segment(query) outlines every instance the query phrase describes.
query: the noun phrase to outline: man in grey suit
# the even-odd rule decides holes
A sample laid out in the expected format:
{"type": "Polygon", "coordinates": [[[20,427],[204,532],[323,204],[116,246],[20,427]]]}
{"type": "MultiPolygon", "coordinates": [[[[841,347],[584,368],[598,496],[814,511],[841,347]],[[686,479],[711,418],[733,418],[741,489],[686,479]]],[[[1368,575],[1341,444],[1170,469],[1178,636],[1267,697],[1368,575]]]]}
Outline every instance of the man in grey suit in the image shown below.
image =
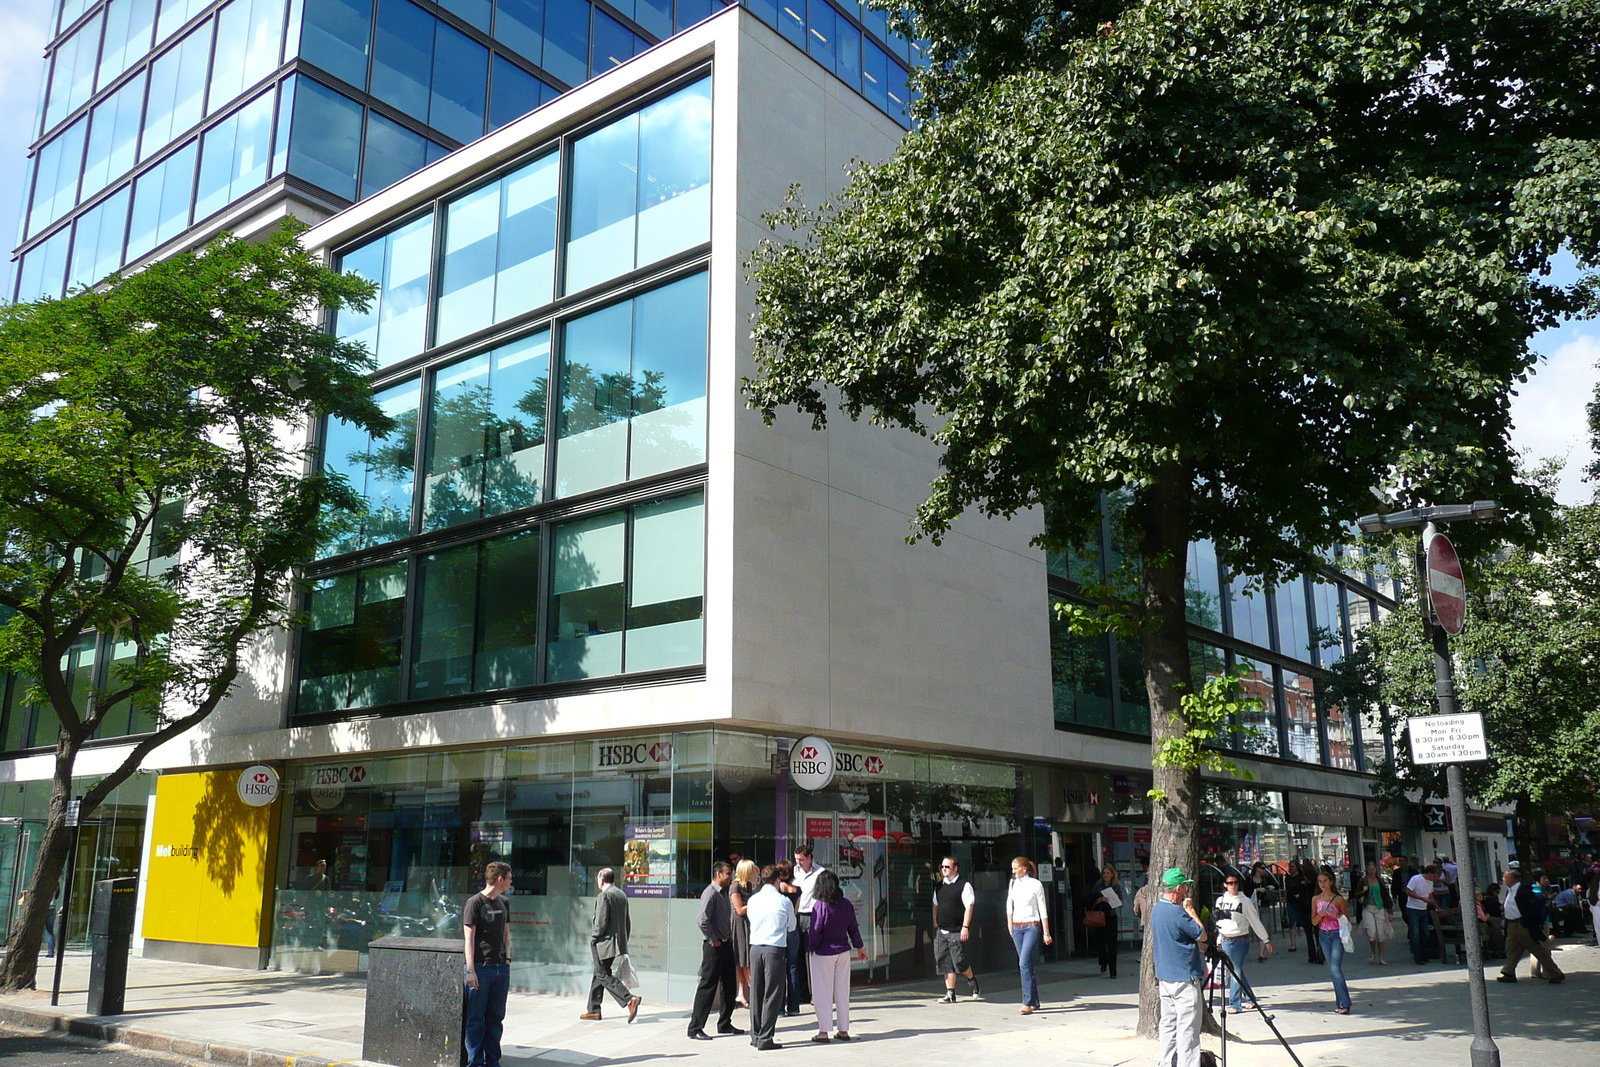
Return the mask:
{"type": "Polygon", "coordinates": [[[595,902],[591,939],[593,974],[587,1012],[579,1017],[585,1020],[598,1020],[602,1018],[601,1011],[603,992],[609,991],[619,1004],[627,1009],[629,1023],[634,1022],[641,1000],[639,996],[630,994],[627,988],[613,972],[614,960],[628,951],[628,939],[631,928],[628,897],[614,884],[615,871],[608,867],[600,870],[597,876],[598,893],[595,902]]]}

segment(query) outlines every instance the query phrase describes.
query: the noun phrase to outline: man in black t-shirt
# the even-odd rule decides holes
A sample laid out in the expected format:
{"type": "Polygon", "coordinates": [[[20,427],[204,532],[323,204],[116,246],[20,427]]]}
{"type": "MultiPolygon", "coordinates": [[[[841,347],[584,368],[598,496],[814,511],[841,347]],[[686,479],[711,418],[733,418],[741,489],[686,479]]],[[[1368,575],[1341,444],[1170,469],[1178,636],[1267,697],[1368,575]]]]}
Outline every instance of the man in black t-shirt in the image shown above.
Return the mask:
{"type": "Polygon", "coordinates": [[[486,865],[484,890],[470,898],[463,911],[465,965],[464,970],[467,998],[464,1042],[470,1067],[496,1067],[501,1061],[501,1041],[509,984],[510,945],[509,936],[509,902],[502,897],[511,887],[511,869],[507,863],[496,861],[486,865]]]}

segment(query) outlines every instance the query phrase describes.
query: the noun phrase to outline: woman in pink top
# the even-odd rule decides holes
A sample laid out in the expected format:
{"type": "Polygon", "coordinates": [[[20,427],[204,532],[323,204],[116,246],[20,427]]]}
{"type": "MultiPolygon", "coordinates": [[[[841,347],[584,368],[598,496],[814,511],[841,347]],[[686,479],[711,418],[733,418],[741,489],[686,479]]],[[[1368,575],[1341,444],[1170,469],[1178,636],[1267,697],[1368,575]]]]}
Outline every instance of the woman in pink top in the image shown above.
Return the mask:
{"type": "Polygon", "coordinates": [[[1334,986],[1336,998],[1336,1013],[1349,1014],[1351,1010],[1351,1000],[1342,967],[1345,950],[1340,933],[1340,917],[1349,918],[1348,902],[1336,891],[1332,871],[1325,866],[1318,875],[1319,892],[1312,900],[1312,917],[1334,986]]]}

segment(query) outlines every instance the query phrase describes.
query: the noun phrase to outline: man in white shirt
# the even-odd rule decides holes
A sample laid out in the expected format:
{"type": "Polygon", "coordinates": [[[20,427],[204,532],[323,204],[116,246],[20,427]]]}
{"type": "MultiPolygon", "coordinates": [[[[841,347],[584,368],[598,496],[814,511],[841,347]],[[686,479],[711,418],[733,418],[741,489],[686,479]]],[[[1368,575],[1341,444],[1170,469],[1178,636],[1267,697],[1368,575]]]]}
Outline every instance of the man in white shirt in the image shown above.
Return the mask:
{"type": "Polygon", "coordinates": [[[809,976],[809,936],[812,910],[815,902],[814,892],[817,877],[825,868],[815,862],[812,846],[808,843],[797,846],[793,851],[794,867],[794,887],[800,890],[801,895],[796,907],[799,933],[799,942],[796,977],[799,988],[797,1002],[809,1003],[811,999],[809,976]]]}
{"type": "Polygon", "coordinates": [[[1440,876],[1438,867],[1430,864],[1420,873],[1412,877],[1404,888],[1405,902],[1404,913],[1408,927],[1409,945],[1414,961],[1420,965],[1426,963],[1432,932],[1430,910],[1433,906],[1434,881],[1440,876]]]}
{"type": "Polygon", "coordinates": [[[1446,902],[1445,906],[1453,908],[1459,906],[1460,902],[1459,891],[1459,866],[1448,857],[1444,857],[1439,863],[1442,879],[1446,889],[1446,902]]]}
{"type": "MultiPolygon", "coordinates": [[[[1260,919],[1258,908],[1253,899],[1242,892],[1241,874],[1229,872],[1224,879],[1224,892],[1217,897],[1213,909],[1213,915],[1221,947],[1233,965],[1233,969],[1242,979],[1245,962],[1248,958],[1252,932],[1263,942],[1263,955],[1275,952],[1270,937],[1260,919]]],[[[1230,978],[1227,983],[1229,990],[1229,1014],[1238,1014],[1243,1011],[1242,982],[1230,978]]]]}
{"type": "Polygon", "coordinates": [[[782,1013],[786,991],[788,933],[796,929],[797,921],[794,905],[775,886],[779,873],[774,865],[762,870],[762,888],[750,900],[746,908],[746,916],[749,923],[751,1044],[760,1051],[782,1048],[774,1039],[777,1020],[782,1013]]]}
{"type": "Polygon", "coordinates": [[[943,879],[935,886],[932,900],[936,967],[944,975],[946,990],[941,1003],[951,1004],[956,1002],[955,986],[957,973],[962,973],[969,983],[971,1000],[982,999],[979,984],[965,955],[965,946],[969,939],[975,900],[975,892],[970,882],[960,873],[958,860],[948,856],[941,861],[940,872],[943,879]]]}

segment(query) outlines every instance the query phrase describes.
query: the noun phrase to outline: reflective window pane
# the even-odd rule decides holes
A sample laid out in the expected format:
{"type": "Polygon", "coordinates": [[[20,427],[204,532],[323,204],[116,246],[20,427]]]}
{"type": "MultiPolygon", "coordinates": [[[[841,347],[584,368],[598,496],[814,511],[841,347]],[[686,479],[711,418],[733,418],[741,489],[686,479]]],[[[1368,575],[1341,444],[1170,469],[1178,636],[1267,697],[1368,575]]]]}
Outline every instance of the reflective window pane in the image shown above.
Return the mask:
{"type": "Polygon", "coordinates": [[[644,43],[619,22],[602,11],[595,10],[589,76],[597,76],[625,62],[643,49],[644,43]]]}
{"type": "Polygon", "coordinates": [[[1320,763],[1320,745],[1317,728],[1316,694],[1313,680],[1310,675],[1287,668],[1282,668],[1288,747],[1283,756],[1311,763],[1320,763]]]}
{"type": "Polygon", "coordinates": [[[379,0],[377,31],[370,92],[408,115],[424,117],[428,114],[435,19],[408,0],[379,0]]]}
{"type": "Polygon", "coordinates": [[[570,322],[566,327],[561,386],[560,441],[557,454],[556,496],[569,496],[626,480],[628,421],[632,405],[631,352],[632,330],[632,302],[625,301],[570,322]]]}
{"type": "Polygon", "coordinates": [[[379,392],[374,398],[384,412],[396,421],[396,427],[387,437],[373,438],[358,428],[337,420],[328,420],[323,447],[323,471],[344,478],[364,503],[363,514],[353,517],[344,529],[338,530],[327,548],[328,555],[350,551],[402,538],[410,534],[414,477],[414,460],[420,392],[420,382],[413,380],[379,392]]]}
{"type": "Polygon", "coordinates": [[[265,182],[272,148],[271,131],[276,93],[269,90],[204,134],[202,139],[200,170],[194,217],[198,220],[207,217],[265,182]]]}
{"type": "Polygon", "coordinates": [[[209,22],[193,31],[153,63],[150,73],[150,88],[140,147],[141,159],[151,156],[170,143],[172,139],[198,123],[202,116],[211,27],[209,22]]]}
{"type": "Polygon", "coordinates": [[[622,667],[622,638],[626,614],[623,586],[626,515],[616,512],[554,527],[550,623],[547,679],[552,682],[617,674],[622,667]]]}
{"type": "Polygon", "coordinates": [[[438,312],[438,341],[442,343],[550,302],[553,295],[556,209],[560,157],[554,153],[531,162],[499,180],[451,203],[446,210],[445,246],[438,312]]]}
{"type": "Polygon", "coordinates": [[[1140,639],[1134,638],[1119,638],[1115,641],[1118,664],[1118,686],[1119,704],[1116,728],[1120,731],[1148,736],[1150,729],[1150,711],[1140,639]]]}
{"type": "Polygon", "coordinates": [[[494,39],[524,58],[536,64],[541,62],[543,46],[544,0],[495,0],[494,39]]]}
{"type": "Polygon", "coordinates": [[[677,0],[675,7],[675,29],[680,31],[694,25],[707,18],[716,10],[721,10],[722,5],[714,0],[677,0]]]}
{"type": "Polygon", "coordinates": [[[308,77],[296,77],[295,82],[289,153],[287,168],[289,173],[349,200],[356,200],[356,184],[364,109],[360,104],[308,77]]]}
{"type": "Polygon", "coordinates": [[[144,78],[138,77],[96,105],[90,114],[90,123],[80,199],[89,198],[132,168],[135,159],[144,94],[144,78]]]}
{"type": "Polygon", "coordinates": [[[573,148],[572,180],[565,292],[574,293],[633,269],[635,261],[635,217],[638,181],[638,114],[631,114],[577,141],[573,148]]]}
{"type": "Polygon", "coordinates": [[[489,129],[497,129],[532,111],[545,101],[553,91],[545,83],[503,57],[496,55],[493,60],[493,68],[489,114],[489,129]]]}
{"type": "Polygon", "coordinates": [[[836,58],[835,73],[847,86],[858,91],[862,89],[861,72],[861,56],[862,36],[857,28],[841,17],[836,21],[836,31],[838,35],[836,58]]]}
{"type": "Polygon", "coordinates": [[[635,479],[705,461],[706,423],[706,369],[708,345],[708,275],[702,273],[641,295],[635,302],[634,346],[632,374],[634,397],[628,478],[635,479]]]}
{"type": "Polygon", "coordinates": [[[429,162],[429,148],[434,146],[427,138],[372,111],[368,113],[361,187],[361,197],[370,196],[419,170],[429,162]]]}
{"type": "Polygon", "coordinates": [[[1263,648],[1271,648],[1270,636],[1267,615],[1267,599],[1258,584],[1254,587],[1249,586],[1243,577],[1235,576],[1230,580],[1231,610],[1231,633],[1235,637],[1263,648]]]}
{"type": "Polygon", "coordinates": [[[344,255],[341,269],[357,272],[380,287],[367,313],[346,309],[337,314],[337,331],[341,339],[359,341],[375,354],[381,366],[388,365],[424,350],[429,272],[432,256],[432,214],[428,214],[344,255]]]}
{"type": "Polygon", "coordinates": [[[464,143],[478,139],[485,131],[488,50],[453,28],[440,23],[435,34],[428,122],[430,126],[464,143]]]}
{"type": "Polygon", "coordinates": [[[71,237],[71,226],[64,228],[25,254],[19,263],[17,300],[28,301],[44,297],[59,299],[63,294],[68,253],[71,237]]]}
{"type": "Polygon", "coordinates": [[[441,6],[476,28],[487,33],[490,29],[491,9],[490,0],[440,0],[441,6]]]}
{"type": "Polygon", "coordinates": [[[590,4],[584,0],[546,0],[543,60],[541,65],[558,79],[570,85],[582,84],[588,74],[588,66],[590,33],[590,4]]]}
{"type": "Polygon", "coordinates": [[[421,699],[464,693],[472,688],[475,614],[480,546],[475,544],[424,555],[418,560],[417,620],[412,652],[411,699],[421,699]]]}
{"type": "Polygon", "coordinates": [[[1052,680],[1054,715],[1056,723],[1083,725],[1111,729],[1114,724],[1111,687],[1109,638],[1105,636],[1081,637],[1074,635],[1052,610],[1050,619],[1052,680]]]}
{"type": "Polygon", "coordinates": [[[192,142],[141,176],[135,182],[127,255],[129,261],[139,258],[162,243],[175,237],[187,227],[196,160],[196,145],[192,142]]]}
{"type": "Polygon", "coordinates": [[[697,493],[634,507],[625,644],[624,671],[635,672],[696,664],[703,661],[704,513],[702,496],[697,493]]]}
{"type": "Polygon", "coordinates": [[[1298,578],[1292,578],[1274,588],[1274,600],[1278,625],[1279,651],[1296,659],[1310,662],[1312,657],[1304,581],[1298,578]]]}
{"type": "Polygon", "coordinates": [[[38,150],[35,170],[33,200],[28,217],[27,232],[31,237],[65,214],[75,205],[88,121],[85,115],[38,150]]]}
{"type": "Polygon", "coordinates": [[[107,85],[150,51],[156,11],[156,0],[111,0],[105,11],[105,28],[97,80],[99,86],[107,85]]]}
{"type": "Polygon", "coordinates": [[[1279,740],[1277,728],[1277,699],[1273,666],[1243,657],[1235,657],[1236,664],[1244,666],[1248,672],[1241,680],[1245,696],[1259,703],[1260,707],[1241,716],[1241,723],[1250,729],[1250,733],[1240,738],[1239,747],[1244,751],[1256,754],[1275,756],[1279,755],[1279,740]]]}
{"type": "Polygon", "coordinates": [[[207,5],[207,0],[161,0],[156,37],[158,42],[164,41],[201,12],[207,5]]]}
{"type": "Polygon", "coordinates": [[[837,54],[837,33],[835,27],[835,12],[827,0],[807,0],[807,50],[811,57],[831,73],[836,70],[837,54]]]}
{"type": "Polygon", "coordinates": [[[104,14],[97,14],[55,47],[44,121],[45,129],[55,125],[88,100],[93,91],[104,14]]]}
{"type": "Polygon", "coordinates": [[[297,712],[304,714],[389,703],[399,699],[401,650],[406,586],[406,564],[396,563],[313,582],[307,607],[309,621],[303,633],[302,656],[297,712]]]}
{"type": "Polygon", "coordinates": [[[1221,600],[1218,564],[1213,544],[1208,541],[1190,543],[1186,576],[1186,615],[1190,623],[1217,631],[1222,631],[1221,600]]]}
{"type": "Polygon", "coordinates": [[[222,107],[277,68],[281,59],[285,12],[284,0],[234,0],[218,11],[216,19],[216,36],[207,105],[208,113],[222,107]]]}
{"type": "Polygon", "coordinates": [[[474,689],[480,691],[518,687],[538,682],[538,653],[537,636],[539,605],[540,537],[537,530],[485,542],[481,559],[474,680],[474,689]]]}
{"type": "Polygon", "coordinates": [[[126,186],[80,217],[75,224],[72,257],[68,281],[68,288],[98,283],[120,266],[129,208],[129,191],[126,186]]]}
{"type": "Polygon", "coordinates": [[[299,57],[359,89],[366,88],[373,0],[309,0],[303,13],[299,57]]]}
{"type": "Polygon", "coordinates": [[[1316,686],[1316,700],[1325,724],[1328,744],[1327,766],[1348,770],[1356,770],[1355,737],[1350,717],[1344,706],[1336,700],[1327,682],[1317,681],[1316,686]]]}
{"type": "Polygon", "coordinates": [[[1339,586],[1319,580],[1313,584],[1313,606],[1315,613],[1315,629],[1311,642],[1318,649],[1321,667],[1330,669],[1339,663],[1344,655],[1344,621],[1340,605],[1339,586]]]}

